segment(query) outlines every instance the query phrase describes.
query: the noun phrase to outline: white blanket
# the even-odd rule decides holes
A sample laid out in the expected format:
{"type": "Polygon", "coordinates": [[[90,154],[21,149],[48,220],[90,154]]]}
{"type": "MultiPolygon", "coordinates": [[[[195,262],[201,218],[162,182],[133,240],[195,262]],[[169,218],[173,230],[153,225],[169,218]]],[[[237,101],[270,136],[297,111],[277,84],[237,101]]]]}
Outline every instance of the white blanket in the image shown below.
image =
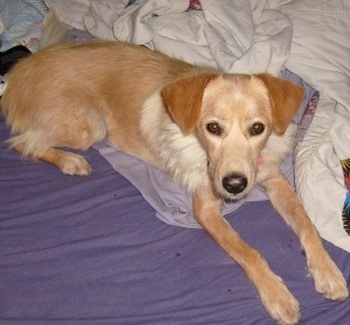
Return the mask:
{"type": "Polygon", "coordinates": [[[192,63],[219,66],[224,72],[239,73],[252,73],[266,71],[278,76],[284,66],[302,78],[321,93],[319,105],[312,123],[296,154],[296,185],[298,193],[310,216],[324,238],[349,251],[350,251],[350,238],[343,229],[342,220],[342,211],[346,193],[340,160],[346,158],[350,158],[349,136],[350,132],[350,0],[247,0],[224,1],[200,0],[202,11],[188,10],[189,0],[139,0],[128,6],[128,1],[116,0],[46,0],[49,6],[54,8],[60,19],[73,27],[88,31],[97,38],[128,41],[147,46],[192,63]]]}
{"type": "Polygon", "coordinates": [[[350,237],[344,230],[342,220],[342,211],[347,191],[344,185],[344,178],[340,161],[350,157],[350,1],[346,0],[315,0],[283,1],[269,1],[271,6],[287,15],[291,19],[294,28],[290,54],[285,66],[319,91],[321,95],[314,119],[303,141],[298,149],[295,170],[297,191],[312,220],[319,230],[322,237],[345,249],[350,252],[350,237]]]}

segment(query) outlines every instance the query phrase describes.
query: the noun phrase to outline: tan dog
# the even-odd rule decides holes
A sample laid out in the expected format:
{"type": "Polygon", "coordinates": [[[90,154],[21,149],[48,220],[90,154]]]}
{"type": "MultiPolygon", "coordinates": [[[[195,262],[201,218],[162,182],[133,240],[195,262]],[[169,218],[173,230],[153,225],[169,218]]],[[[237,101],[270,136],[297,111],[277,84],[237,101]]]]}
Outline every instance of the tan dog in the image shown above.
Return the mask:
{"type": "Polygon", "coordinates": [[[317,231],[310,221],[292,188],[279,169],[279,164],[291,148],[294,130],[290,123],[303,98],[302,90],[288,81],[278,79],[267,74],[250,75],[228,75],[212,69],[197,67],[168,57],[163,54],[125,43],[95,42],[91,43],[55,45],[21,61],[8,75],[8,84],[2,100],[2,109],[12,129],[11,145],[25,155],[55,164],[65,173],[83,175],[90,173],[90,166],[82,156],[57,149],[63,147],[85,150],[98,141],[107,140],[110,144],[155,166],[170,172],[193,196],[195,218],[215,241],[239,264],[256,287],[263,303],[270,316],[284,324],[295,324],[299,319],[300,315],[297,301],[277,275],[273,273],[266,262],[258,252],[245,243],[223,218],[220,211],[223,200],[237,200],[246,196],[257,183],[264,187],[274,206],[299,237],[306,254],[308,267],[314,279],[316,290],[329,299],[342,300],[348,296],[348,290],[343,276],[324,248],[317,231]]]}

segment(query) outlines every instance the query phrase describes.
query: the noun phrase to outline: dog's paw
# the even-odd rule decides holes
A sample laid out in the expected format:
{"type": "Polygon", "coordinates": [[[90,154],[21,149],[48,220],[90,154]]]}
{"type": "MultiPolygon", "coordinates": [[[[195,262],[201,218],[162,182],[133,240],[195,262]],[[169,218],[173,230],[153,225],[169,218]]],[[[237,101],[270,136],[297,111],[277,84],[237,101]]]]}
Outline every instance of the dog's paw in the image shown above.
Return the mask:
{"type": "Polygon", "coordinates": [[[311,267],[310,271],[314,279],[316,291],[323,295],[327,299],[343,301],[349,296],[349,291],[345,280],[341,272],[331,258],[327,255],[323,260],[323,262],[317,264],[317,267],[311,267]]]}
{"type": "Polygon", "coordinates": [[[62,171],[64,173],[70,175],[87,175],[91,172],[91,168],[90,166],[85,159],[85,158],[79,155],[73,153],[65,152],[64,154],[64,158],[60,160],[59,167],[62,171]]]}
{"type": "Polygon", "coordinates": [[[280,324],[287,325],[297,324],[300,318],[299,303],[295,297],[291,293],[280,278],[276,276],[278,281],[274,281],[271,287],[267,288],[266,292],[261,294],[261,298],[264,305],[266,309],[270,316],[280,324]]]}

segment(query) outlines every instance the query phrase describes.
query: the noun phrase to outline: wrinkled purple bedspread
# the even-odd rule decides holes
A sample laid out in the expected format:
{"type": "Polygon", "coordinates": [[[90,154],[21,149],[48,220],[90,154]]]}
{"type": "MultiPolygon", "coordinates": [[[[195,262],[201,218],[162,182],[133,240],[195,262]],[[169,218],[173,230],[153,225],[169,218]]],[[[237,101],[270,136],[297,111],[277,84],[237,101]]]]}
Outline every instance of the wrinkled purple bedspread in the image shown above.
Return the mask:
{"type": "MultiPolygon", "coordinates": [[[[72,177],[63,175],[58,169],[48,164],[23,160],[17,152],[7,149],[3,142],[10,135],[1,115],[0,125],[0,324],[216,324],[274,324],[265,311],[254,288],[237,265],[200,229],[192,229],[170,226],[160,221],[138,191],[124,178],[114,171],[107,161],[94,148],[84,153],[93,168],[92,175],[84,177],[72,177]]],[[[272,208],[268,201],[245,204],[229,215],[228,220],[250,244],[262,252],[275,272],[284,278],[287,285],[301,303],[302,324],[350,324],[350,300],[342,303],[328,301],[315,292],[297,238],[272,208]]],[[[349,281],[350,277],[350,254],[325,242],[327,248],[349,281]]]]}

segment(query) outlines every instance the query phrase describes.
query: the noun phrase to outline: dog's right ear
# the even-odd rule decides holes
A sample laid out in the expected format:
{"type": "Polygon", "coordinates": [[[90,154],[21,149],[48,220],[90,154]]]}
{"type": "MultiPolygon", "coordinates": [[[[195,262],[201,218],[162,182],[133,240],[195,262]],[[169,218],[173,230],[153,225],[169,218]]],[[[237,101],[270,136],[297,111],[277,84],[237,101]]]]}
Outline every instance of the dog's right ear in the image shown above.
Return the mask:
{"type": "Polygon", "coordinates": [[[162,97],[165,104],[170,115],[179,127],[182,132],[186,135],[192,132],[200,115],[203,95],[205,89],[207,85],[213,78],[218,77],[215,75],[203,75],[184,79],[175,82],[164,87],[161,92],[162,97]]]}

